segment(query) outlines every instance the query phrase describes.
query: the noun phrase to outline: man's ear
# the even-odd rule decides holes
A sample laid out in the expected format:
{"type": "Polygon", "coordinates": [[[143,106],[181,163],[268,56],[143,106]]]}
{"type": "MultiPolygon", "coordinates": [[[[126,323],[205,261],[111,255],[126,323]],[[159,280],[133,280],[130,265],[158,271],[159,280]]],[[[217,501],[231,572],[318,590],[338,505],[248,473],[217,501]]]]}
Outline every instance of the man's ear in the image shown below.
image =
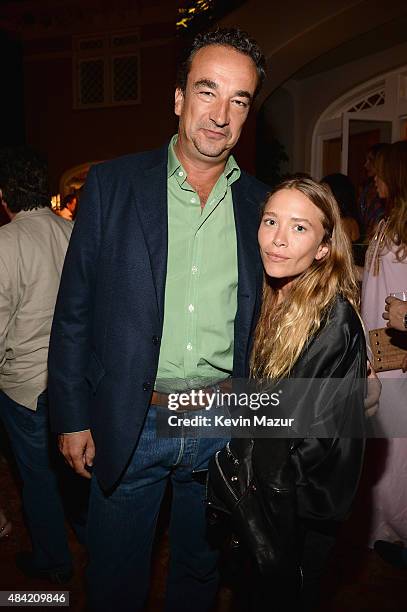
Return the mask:
{"type": "Polygon", "coordinates": [[[175,93],[175,100],[174,111],[177,116],[180,116],[181,114],[184,102],[184,95],[183,91],[179,88],[176,88],[175,93]]]}

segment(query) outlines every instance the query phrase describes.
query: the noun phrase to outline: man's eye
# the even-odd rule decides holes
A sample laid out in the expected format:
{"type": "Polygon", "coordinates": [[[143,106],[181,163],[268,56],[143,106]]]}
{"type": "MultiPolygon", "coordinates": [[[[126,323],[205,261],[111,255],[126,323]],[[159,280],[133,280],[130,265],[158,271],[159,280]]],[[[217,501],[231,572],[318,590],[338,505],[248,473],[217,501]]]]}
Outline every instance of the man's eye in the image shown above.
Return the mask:
{"type": "Polygon", "coordinates": [[[247,108],[248,104],[248,103],[241,100],[233,100],[234,104],[242,108],[247,108]]]}
{"type": "Polygon", "coordinates": [[[266,225],[273,226],[274,226],[276,222],[274,221],[276,220],[272,219],[269,218],[264,221],[266,225]]]}
{"type": "Polygon", "coordinates": [[[205,96],[210,97],[214,95],[213,92],[209,91],[203,91],[199,92],[199,93],[205,96]]]}

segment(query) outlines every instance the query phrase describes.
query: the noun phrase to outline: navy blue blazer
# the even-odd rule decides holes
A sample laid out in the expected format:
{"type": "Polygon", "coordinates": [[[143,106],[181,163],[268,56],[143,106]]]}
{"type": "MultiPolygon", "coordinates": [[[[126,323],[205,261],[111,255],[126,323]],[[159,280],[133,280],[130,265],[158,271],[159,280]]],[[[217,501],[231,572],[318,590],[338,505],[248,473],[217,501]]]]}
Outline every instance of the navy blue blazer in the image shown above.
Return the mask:
{"type": "MultiPolygon", "coordinates": [[[[64,265],[51,334],[49,354],[49,392],[52,429],[57,432],[71,432],[91,428],[96,448],[94,471],[105,490],[113,487],[123,473],[137,442],[150,401],[157,370],[162,330],[167,259],[167,145],[161,149],[123,157],[93,167],[89,173],[64,265]]],[[[257,232],[259,221],[259,205],[265,198],[268,187],[243,172],[232,188],[238,251],[238,304],[235,322],[233,375],[238,378],[247,376],[251,334],[260,305],[262,281],[262,269],[257,242],[257,232]]]]}

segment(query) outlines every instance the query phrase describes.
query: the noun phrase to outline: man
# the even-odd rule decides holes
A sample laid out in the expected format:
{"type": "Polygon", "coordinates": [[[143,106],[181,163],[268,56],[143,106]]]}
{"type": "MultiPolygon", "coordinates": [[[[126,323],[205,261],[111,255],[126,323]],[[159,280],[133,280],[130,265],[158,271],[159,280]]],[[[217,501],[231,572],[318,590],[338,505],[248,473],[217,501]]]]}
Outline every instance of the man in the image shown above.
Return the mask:
{"type": "Polygon", "coordinates": [[[76,216],[78,205],[78,198],[76,194],[72,193],[67,195],[63,200],[59,209],[57,212],[58,215],[70,221],[74,221],[76,216]]]}
{"type": "Polygon", "coordinates": [[[266,196],[266,187],[240,170],[231,154],[264,76],[264,59],[257,45],[242,32],[231,29],[198,36],[180,75],[175,94],[175,112],[179,119],[178,134],[163,149],[118,159],[95,167],[90,170],[64,268],[52,332],[49,361],[54,429],[60,434],[60,449],[71,466],[86,478],[94,462],[89,512],[88,545],[90,556],[88,579],[90,605],[94,610],[143,610],[148,591],[150,556],[158,512],[168,478],[172,484],[172,504],[170,530],[171,554],[165,609],[169,612],[205,612],[211,608],[217,589],[217,556],[205,539],[204,486],[193,479],[192,470],[206,469],[209,458],[225,443],[225,439],[157,438],[155,420],[167,410],[169,392],[223,384],[229,376],[247,377],[250,339],[260,300],[262,272],[257,243],[258,205],[266,196]]]}
{"type": "Polygon", "coordinates": [[[40,156],[30,149],[18,148],[0,151],[0,193],[3,206],[12,222],[0,228],[0,416],[8,433],[23,484],[23,503],[32,542],[32,552],[18,554],[17,563],[26,576],[45,577],[56,583],[68,582],[72,574],[72,564],[64,524],[64,515],[56,477],[50,458],[47,393],[47,359],[50,330],[63,262],[71,231],[72,224],[54,215],[50,209],[50,199],[47,192],[47,166],[40,156]]]}

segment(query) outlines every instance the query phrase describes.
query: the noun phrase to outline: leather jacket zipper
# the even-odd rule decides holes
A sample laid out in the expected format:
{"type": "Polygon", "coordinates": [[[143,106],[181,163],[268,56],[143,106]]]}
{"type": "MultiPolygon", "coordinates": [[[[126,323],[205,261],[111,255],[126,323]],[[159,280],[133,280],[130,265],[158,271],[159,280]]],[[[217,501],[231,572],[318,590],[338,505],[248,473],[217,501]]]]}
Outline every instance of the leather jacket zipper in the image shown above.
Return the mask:
{"type": "Polygon", "coordinates": [[[218,468],[219,472],[227,487],[229,491],[232,495],[236,502],[238,503],[239,499],[238,497],[226,478],[222,469],[220,465],[218,456],[219,456],[220,451],[216,451],[218,452],[215,455],[215,461],[218,468]]]}

